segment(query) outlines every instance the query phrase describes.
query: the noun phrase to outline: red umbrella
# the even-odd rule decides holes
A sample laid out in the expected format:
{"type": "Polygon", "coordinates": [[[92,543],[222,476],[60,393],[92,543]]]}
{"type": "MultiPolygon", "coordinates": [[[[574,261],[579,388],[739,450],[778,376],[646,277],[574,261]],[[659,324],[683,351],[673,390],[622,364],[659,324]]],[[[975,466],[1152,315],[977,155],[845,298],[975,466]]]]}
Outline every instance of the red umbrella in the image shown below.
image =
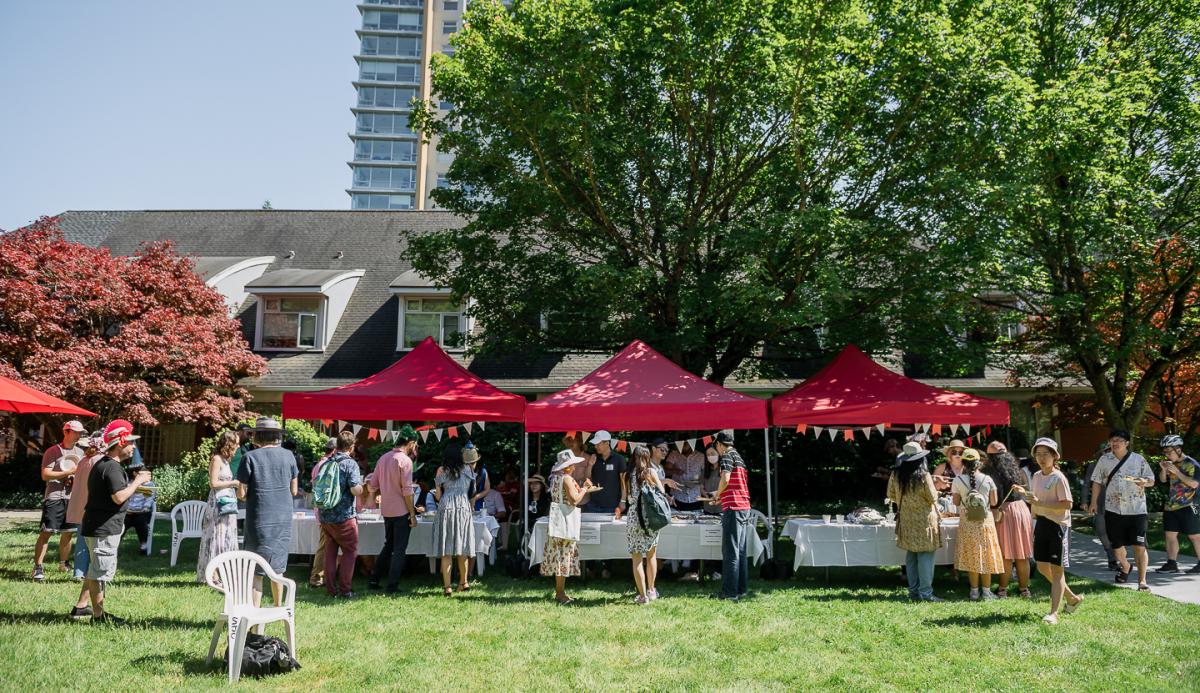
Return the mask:
{"type": "Polygon", "coordinates": [[[0,410],[18,413],[53,413],[93,417],[98,415],[6,377],[0,376],[0,410]]]}

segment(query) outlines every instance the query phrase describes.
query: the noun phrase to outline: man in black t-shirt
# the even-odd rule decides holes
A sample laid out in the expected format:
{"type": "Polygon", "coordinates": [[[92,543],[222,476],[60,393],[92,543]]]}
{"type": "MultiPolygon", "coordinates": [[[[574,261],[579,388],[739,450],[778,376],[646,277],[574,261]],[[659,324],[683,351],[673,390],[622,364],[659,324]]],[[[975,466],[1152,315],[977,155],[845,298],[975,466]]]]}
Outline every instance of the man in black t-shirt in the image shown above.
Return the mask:
{"type": "Polygon", "coordinates": [[[625,457],[612,450],[612,438],[608,431],[600,430],[595,433],[591,440],[596,450],[597,458],[591,469],[591,480],[594,485],[602,488],[598,491],[589,492],[587,503],[584,509],[589,512],[602,513],[614,513],[614,519],[619,520],[626,504],[627,488],[626,472],[627,464],[625,457]]]}
{"type": "MultiPolygon", "coordinates": [[[[129,498],[152,477],[146,469],[138,472],[131,482],[122,464],[133,457],[134,442],[140,437],[132,434],[132,425],[127,421],[117,419],[104,429],[102,446],[106,454],[92,468],[88,478],[88,499],[79,533],[87,547],[90,563],[85,580],[92,606],[92,621],[121,625],[125,621],[106,613],[104,606],[104,591],[106,584],[114,578],[117,566],[117,551],[124,528],[125,511],[129,498]]],[[[83,615],[72,612],[73,617],[83,615]]]]}

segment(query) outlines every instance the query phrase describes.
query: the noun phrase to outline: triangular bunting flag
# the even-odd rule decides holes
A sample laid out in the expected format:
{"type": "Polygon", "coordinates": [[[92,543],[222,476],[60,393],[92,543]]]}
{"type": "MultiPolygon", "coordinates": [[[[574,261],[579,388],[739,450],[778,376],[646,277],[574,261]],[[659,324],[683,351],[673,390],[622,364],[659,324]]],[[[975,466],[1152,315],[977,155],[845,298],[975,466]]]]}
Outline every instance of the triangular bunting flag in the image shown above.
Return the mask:
{"type": "Polygon", "coordinates": [[[712,436],[703,436],[701,439],[703,446],[707,447],[711,442],[713,438],[712,436]]]}
{"type": "Polygon", "coordinates": [[[346,426],[348,422],[341,420],[336,421],[337,427],[337,432],[341,432],[346,426]]]}
{"type": "Polygon", "coordinates": [[[462,425],[468,435],[472,433],[473,426],[474,424],[470,422],[467,422],[462,425]]]}
{"type": "Polygon", "coordinates": [[[481,421],[477,422],[479,426],[481,431],[485,430],[486,426],[485,422],[481,421]]]}
{"type": "Polygon", "coordinates": [[[965,433],[969,435],[971,430],[971,425],[969,424],[962,424],[962,428],[965,433]]]}
{"type": "Polygon", "coordinates": [[[621,452],[625,452],[628,446],[626,440],[619,440],[618,439],[616,449],[621,452]]]}
{"type": "Polygon", "coordinates": [[[814,435],[818,440],[822,434],[825,429],[820,426],[813,426],[814,435]]]}
{"type": "Polygon", "coordinates": [[[370,440],[379,440],[379,433],[378,429],[372,428],[368,428],[367,439],[370,440]]]}
{"type": "Polygon", "coordinates": [[[357,437],[358,433],[362,430],[362,426],[357,424],[353,424],[351,428],[352,428],[353,434],[357,437]]]}
{"type": "Polygon", "coordinates": [[[419,431],[419,434],[423,443],[427,441],[429,433],[429,429],[419,431]]]}
{"type": "Polygon", "coordinates": [[[985,435],[986,435],[990,436],[991,434],[992,428],[989,424],[985,429],[985,435]]]}
{"type": "Polygon", "coordinates": [[[438,428],[432,430],[436,438],[439,442],[442,440],[444,429],[438,428]]]}
{"type": "Polygon", "coordinates": [[[865,427],[861,429],[861,430],[864,436],[865,437],[869,439],[871,434],[871,431],[874,429],[871,427],[865,427]]]}
{"type": "Polygon", "coordinates": [[[958,430],[959,426],[960,425],[952,423],[948,424],[949,432],[950,436],[952,437],[956,435],[958,430]]]}
{"type": "Polygon", "coordinates": [[[320,419],[321,423],[326,427],[330,426],[333,422],[333,420],[331,419],[320,419]]]}
{"type": "Polygon", "coordinates": [[[940,435],[942,430],[941,424],[932,424],[932,433],[935,435],[940,435]]]}
{"type": "Polygon", "coordinates": [[[565,433],[565,437],[574,438],[576,438],[576,434],[579,432],[577,431],[572,430],[565,433]]]}
{"type": "Polygon", "coordinates": [[[808,428],[807,424],[800,423],[796,427],[796,432],[801,434],[805,434],[808,428]]]}
{"type": "Polygon", "coordinates": [[[685,443],[685,441],[681,440],[679,440],[674,443],[677,450],[681,453],[685,443]]]}
{"type": "Polygon", "coordinates": [[[392,430],[391,433],[392,439],[394,443],[397,442],[400,434],[401,433],[397,430],[392,430]]]}
{"type": "Polygon", "coordinates": [[[694,451],[696,450],[696,443],[697,439],[693,438],[686,440],[688,446],[694,451]]]}
{"type": "Polygon", "coordinates": [[[854,437],[853,429],[844,429],[843,434],[844,440],[849,441],[853,441],[854,437]]]}
{"type": "Polygon", "coordinates": [[[882,424],[877,424],[875,427],[882,436],[885,432],[886,424],[880,423],[882,424]]]}
{"type": "Polygon", "coordinates": [[[831,428],[826,430],[828,430],[829,436],[831,441],[836,441],[837,434],[840,433],[838,429],[831,428]]]}
{"type": "Polygon", "coordinates": [[[449,438],[458,438],[458,427],[453,426],[447,428],[447,434],[449,438]]]}

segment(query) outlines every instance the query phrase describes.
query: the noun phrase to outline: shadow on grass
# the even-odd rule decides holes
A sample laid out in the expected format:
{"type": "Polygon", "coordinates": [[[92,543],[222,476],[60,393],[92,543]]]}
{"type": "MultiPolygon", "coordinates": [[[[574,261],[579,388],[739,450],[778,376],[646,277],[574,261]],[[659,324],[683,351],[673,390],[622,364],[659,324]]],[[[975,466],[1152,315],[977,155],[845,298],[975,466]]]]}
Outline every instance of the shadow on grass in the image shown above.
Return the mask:
{"type": "MultiPolygon", "coordinates": [[[[146,617],[139,617],[135,615],[127,615],[118,609],[115,614],[128,619],[128,628],[142,628],[146,627],[161,628],[195,628],[212,630],[212,622],[206,622],[176,618],[146,617]]],[[[58,625],[74,623],[68,616],[66,611],[58,612],[40,612],[14,613],[0,615],[0,622],[16,625],[58,625]]],[[[93,627],[89,620],[78,621],[79,627],[93,627]]],[[[109,626],[94,626],[108,628],[122,628],[109,626]]]]}
{"type": "Polygon", "coordinates": [[[207,652],[202,656],[196,656],[190,653],[174,652],[163,654],[150,654],[131,660],[133,665],[144,672],[165,674],[178,672],[186,675],[197,676],[225,676],[225,666],[222,647],[219,645],[212,664],[208,665],[206,661],[207,652]]]}
{"type": "Polygon", "coordinates": [[[1041,621],[1041,616],[1032,613],[1024,614],[1013,614],[991,613],[977,616],[952,616],[936,618],[928,618],[923,621],[926,625],[937,627],[962,627],[985,628],[1001,624],[1011,624],[1036,623],[1041,621]]]}

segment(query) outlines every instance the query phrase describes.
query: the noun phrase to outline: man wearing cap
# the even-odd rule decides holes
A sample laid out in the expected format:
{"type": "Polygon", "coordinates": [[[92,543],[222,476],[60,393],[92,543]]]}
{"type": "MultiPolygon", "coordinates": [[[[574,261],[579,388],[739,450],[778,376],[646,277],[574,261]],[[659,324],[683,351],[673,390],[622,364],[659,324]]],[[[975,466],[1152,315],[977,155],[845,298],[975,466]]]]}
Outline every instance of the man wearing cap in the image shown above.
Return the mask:
{"type": "Polygon", "coordinates": [[[125,511],[130,497],[151,478],[150,472],[144,469],[136,473],[132,482],[122,464],[132,458],[135,441],[140,438],[132,433],[133,427],[128,421],[117,419],[104,428],[102,447],[106,453],[92,468],[88,476],[88,496],[80,531],[87,548],[89,563],[85,581],[93,610],[92,623],[110,623],[119,625],[125,621],[105,612],[105,587],[115,577],[119,543],[124,530],[125,511]]]}
{"type": "Polygon", "coordinates": [[[66,513],[71,491],[71,479],[84,455],[84,451],[76,445],[86,430],[79,421],[73,420],[64,423],[61,443],[52,446],[44,452],[41,468],[41,476],[45,483],[40,532],[35,545],[35,564],[32,577],[37,582],[45,579],[43,564],[49,539],[54,534],[59,534],[59,570],[69,570],[68,560],[71,546],[71,532],[76,528],[66,520],[66,513]]]}
{"type": "Polygon", "coordinates": [[[719,461],[721,473],[717,494],[722,506],[722,589],[713,597],[735,601],[745,597],[748,592],[748,572],[747,537],[749,529],[751,508],[748,485],[748,472],[744,462],[733,445],[734,439],[729,431],[719,431],[714,438],[713,444],[720,457],[719,461]]]}
{"type": "Polygon", "coordinates": [[[370,493],[379,493],[381,498],[381,513],[385,526],[385,543],[377,557],[373,575],[368,584],[370,589],[379,589],[382,578],[387,577],[386,592],[391,595],[398,590],[398,582],[404,570],[410,533],[417,523],[413,492],[413,463],[418,454],[417,434],[410,425],[405,425],[396,434],[393,449],[381,456],[369,481],[370,493]]]}
{"type": "Polygon", "coordinates": [[[627,462],[624,456],[613,451],[611,434],[605,430],[595,432],[590,442],[595,446],[597,458],[592,467],[590,479],[594,486],[600,487],[599,491],[590,491],[584,510],[597,513],[614,513],[614,520],[619,520],[626,505],[627,489],[627,462]]]}
{"type": "Polygon", "coordinates": [[[1096,513],[1097,498],[1103,492],[1105,501],[1105,524],[1119,568],[1115,581],[1122,584],[1127,582],[1131,567],[1126,558],[1126,547],[1133,546],[1138,570],[1138,590],[1149,591],[1147,580],[1148,558],[1146,543],[1148,513],[1145,490],[1155,484],[1154,474],[1144,457],[1129,448],[1131,437],[1128,431],[1117,429],[1111,432],[1109,439],[1111,451],[1098,462],[1092,477],[1092,501],[1088,512],[1096,513]]]}
{"type": "Polygon", "coordinates": [[[1200,463],[1183,452],[1183,441],[1181,436],[1172,434],[1161,439],[1160,444],[1166,459],[1160,464],[1159,480],[1169,485],[1163,516],[1167,561],[1157,572],[1178,573],[1179,535],[1184,534],[1188,537],[1197,556],[1198,561],[1187,573],[1200,574],[1200,483],[1200,463]]]}

